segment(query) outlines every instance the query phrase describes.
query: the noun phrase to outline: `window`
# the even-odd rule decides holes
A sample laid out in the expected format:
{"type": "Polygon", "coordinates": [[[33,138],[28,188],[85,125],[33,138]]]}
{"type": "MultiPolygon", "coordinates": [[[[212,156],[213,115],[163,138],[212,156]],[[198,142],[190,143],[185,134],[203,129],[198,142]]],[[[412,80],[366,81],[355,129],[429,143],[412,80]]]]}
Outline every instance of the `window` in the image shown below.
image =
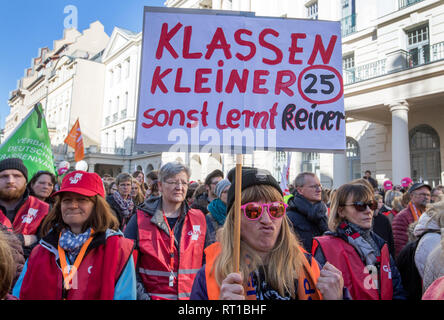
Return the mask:
{"type": "Polygon", "coordinates": [[[351,54],[344,57],[343,58],[343,69],[345,70],[349,69],[354,68],[355,64],[354,59],[354,54],[351,54]]]}
{"type": "Polygon", "coordinates": [[[356,17],[355,0],[342,0],[342,17],[341,21],[342,35],[346,36],[356,31],[356,17]]]}
{"type": "Polygon", "coordinates": [[[125,148],[125,127],[122,127],[121,130],[121,144],[122,148],[125,148]]]}
{"type": "Polygon", "coordinates": [[[119,83],[121,79],[121,68],[122,70],[120,63],[116,68],[116,83],[119,83]]]}
{"type": "Polygon", "coordinates": [[[109,86],[112,87],[113,85],[114,72],[111,70],[109,72],[109,86]]]}
{"type": "Polygon", "coordinates": [[[316,1],[312,3],[310,3],[307,7],[307,17],[310,19],[318,20],[318,2],[316,1]]]}
{"type": "Polygon", "coordinates": [[[342,61],[343,65],[344,84],[347,84],[354,83],[356,79],[355,78],[355,68],[354,53],[343,57],[342,61]]]}
{"type": "Polygon", "coordinates": [[[358,142],[355,139],[348,137],[346,139],[346,147],[347,169],[347,175],[348,181],[349,181],[360,178],[361,176],[360,152],[360,151],[358,142]]]}
{"type": "Polygon", "coordinates": [[[430,57],[429,34],[428,25],[424,25],[407,32],[407,50],[409,53],[409,66],[411,67],[427,63],[430,61],[430,57]]]}
{"type": "Polygon", "coordinates": [[[319,153],[309,152],[302,152],[302,157],[301,172],[312,172],[314,173],[318,176],[320,176],[320,155],[319,153]]]}
{"type": "Polygon", "coordinates": [[[130,59],[129,57],[126,61],[125,76],[127,79],[130,75],[130,59]]]}
{"type": "Polygon", "coordinates": [[[279,181],[281,180],[282,171],[285,166],[286,166],[287,162],[287,152],[279,151],[278,150],[275,154],[274,169],[273,175],[276,180],[279,181]]]}

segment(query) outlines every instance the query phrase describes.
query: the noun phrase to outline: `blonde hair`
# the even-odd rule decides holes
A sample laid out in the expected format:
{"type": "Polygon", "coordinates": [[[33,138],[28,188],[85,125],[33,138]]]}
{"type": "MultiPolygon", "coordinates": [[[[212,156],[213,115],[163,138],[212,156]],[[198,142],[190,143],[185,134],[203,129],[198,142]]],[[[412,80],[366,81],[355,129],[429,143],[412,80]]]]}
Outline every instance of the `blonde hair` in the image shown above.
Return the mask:
{"type": "Polygon", "coordinates": [[[137,185],[137,190],[138,188],[137,194],[134,198],[133,196],[132,199],[135,205],[139,205],[143,203],[145,199],[144,194],[145,196],[145,192],[142,191],[144,190],[141,185],[137,179],[133,177],[131,180],[132,185],[135,184],[137,185]]]}
{"type": "Polygon", "coordinates": [[[404,209],[404,207],[402,203],[402,196],[397,196],[399,197],[395,197],[392,202],[391,205],[392,208],[399,212],[404,209]]]}
{"type": "MultiPolygon", "coordinates": [[[[262,261],[259,255],[246,242],[241,239],[240,248],[240,264],[239,269],[246,284],[250,274],[261,266],[266,265],[265,273],[267,282],[281,295],[288,293],[294,298],[295,296],[295,286],[294,281],[303,270],[303,252],[298,248],[299,241],[293,232],[286,217],[282,219],[281,228],[274,247],[270,252],[266,261],[262,261]]],[[[214,270],[219,286],[229,273],[234,272],[233,268],[234,236],[234,206],[232,206],[227,215],[226,221],[223,227],[218,234],[218,239],[221,243],[221,253],[215,261],[214,270]]],[[[273,187],[268,185],[254,185],[242,191],[241,204],[256,201],[264,201],[268,202],[277,201],[283,201],[283,198],[279,191],[273,187]]]]}
{"type": "Polygon", "coordinates": [[[428,204],[427,208],[428,208],[426,212],[430,216],[431,220],[433,220],[437,223],[440,228],[444,228],[444,202],[442,198],[439,202],[428,204]]]}
{"type": "Polygon", "coordinates": [[[409,202],[410,202],[411,196],[409,192],[405,192],[402,196],[401,199],[401,203],[404,208],[408,206],[409,202]]]}
{"type": "Polygon", "coordinates": [[[361,181],[365,179],[360,179],[351,183],[342,185],[333,196],[331,202],[329,219],[328,220],[328,226],[331,231],[335,231],[339,225],[344,220],[339,214],[339,208],[343,207],[347,201],[350,196],[352,202],[357,201],[368,201],[374,199],[373,189],[369,187],[367,183],[361,183],[361,181]]]}
{"type": "Polygon", "coordinates": [[[0,229],[0,300],[4,298],[8,293],[11,288],[13,281],[16,267],[15,262],[13,256],[12,249],[10,246],[6,236],[4,232],[0,229]]]}

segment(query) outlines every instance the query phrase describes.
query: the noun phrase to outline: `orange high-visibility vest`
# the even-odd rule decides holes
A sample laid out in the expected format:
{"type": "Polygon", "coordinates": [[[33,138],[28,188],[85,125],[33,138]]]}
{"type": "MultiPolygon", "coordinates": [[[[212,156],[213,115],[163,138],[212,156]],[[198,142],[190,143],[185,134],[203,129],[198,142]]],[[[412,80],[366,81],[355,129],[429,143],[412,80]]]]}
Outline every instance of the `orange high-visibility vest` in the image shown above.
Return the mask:
{"type": "MultiPolygon", "coordinates": [[[[316,261],[311,257],[312,260],[310,264],[303,253],[303,272],[298,278],[297,296],[299,300],[321,300],[322,296],[320,292],[316,287],[317,280],[320,275],[320,270],[316,261]]],[[[214,266],[214,262],[219,255],[221,250],[220,243],[216,242],[209,246],[205,249],[206,259],[205,273],[207,290],[207,295],[210,300],[218,300],[220,295],[220,288],[215,277],[214,266]]],[[[256,295],[250,291],[248,286],[245,286],[246,300],[256,300],[256,295]]],[[[299,246],[299,250],[306,254],[306,252],[303,248],[299,246]]],[[[249,284],[250,288],[251,284],[249,284]]]]}

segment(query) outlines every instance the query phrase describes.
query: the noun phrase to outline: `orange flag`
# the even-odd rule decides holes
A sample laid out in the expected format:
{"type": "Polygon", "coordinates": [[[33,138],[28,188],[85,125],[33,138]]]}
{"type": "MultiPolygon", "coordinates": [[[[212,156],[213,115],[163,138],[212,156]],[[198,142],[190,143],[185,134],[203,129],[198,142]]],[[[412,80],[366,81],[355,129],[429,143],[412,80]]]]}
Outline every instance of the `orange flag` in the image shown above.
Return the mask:
{"type": "Polygon", "coordinates": [[[76,162],[81,161],[84,157],[84,152],[83,139],[80,128],[79,122],[78,118],[68,135],[65,139],[64,142],[65,143],[74,149],[75,149],[75,156],[74,158],[76,162]]]}

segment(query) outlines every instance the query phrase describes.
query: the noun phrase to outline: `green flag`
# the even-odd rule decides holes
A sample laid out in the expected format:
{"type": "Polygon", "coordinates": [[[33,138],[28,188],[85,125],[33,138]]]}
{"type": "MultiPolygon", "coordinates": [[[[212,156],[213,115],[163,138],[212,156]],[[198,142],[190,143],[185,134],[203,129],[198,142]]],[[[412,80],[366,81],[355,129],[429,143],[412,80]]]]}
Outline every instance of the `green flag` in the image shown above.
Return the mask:
{"type": "Polygon", "coordinates": [[[33,109],[23,120],[21,124],[8,138],[0,147],[0,161],[6,158],[21,158],[28,170],[28,176],[30,180],[37,171],[49,171],[55,175],[53,154],[45,118],[43,116],[42,107],[40,103],[35,105],[33,109]]]}

